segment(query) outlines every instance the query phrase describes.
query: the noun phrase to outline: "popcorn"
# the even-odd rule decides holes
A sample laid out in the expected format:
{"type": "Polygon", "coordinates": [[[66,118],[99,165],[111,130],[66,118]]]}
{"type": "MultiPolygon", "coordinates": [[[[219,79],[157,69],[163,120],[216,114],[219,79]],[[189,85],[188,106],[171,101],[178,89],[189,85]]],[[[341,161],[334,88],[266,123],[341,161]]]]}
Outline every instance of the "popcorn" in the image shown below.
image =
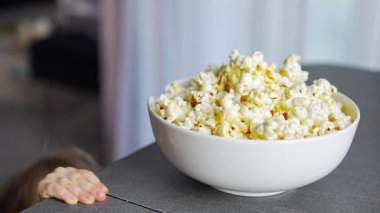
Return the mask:
{"type": "Polygon", "coordinates": [[[280,140],[312,137],[327,134],[341,130],[351,124],[351,118],[342,112],[342,104],[335,101],[332,96],[338,89],[325,79],[316,79],[310,87],[305,84],[308,77],[308,71],[303,71],[299,62],[301,58],[296,55],[291,55],[285,59],[284,66],[276,70],[276,65],[265,61],[262,52],[256,52],[249,56],[240,55],[237,50],[232,50],[228,62],[219,66],[211,65],[204,71],[195,75],[189,85],[183,86],[174,82],[170,84],[165,93],[152,101],[152,108],[157,115],[170,122],[183,128],[205,134],[218,135],[224,137],[248,139],[280,140]]]}

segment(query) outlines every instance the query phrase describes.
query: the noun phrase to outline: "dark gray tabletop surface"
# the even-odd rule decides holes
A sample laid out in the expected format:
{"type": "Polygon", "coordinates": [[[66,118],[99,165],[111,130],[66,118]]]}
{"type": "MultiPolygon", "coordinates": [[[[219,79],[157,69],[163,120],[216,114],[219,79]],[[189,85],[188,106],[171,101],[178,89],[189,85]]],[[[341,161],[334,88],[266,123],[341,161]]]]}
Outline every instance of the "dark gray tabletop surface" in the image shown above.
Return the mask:
{"type": "MultiPolygon", "coordinates": [[[[176,170],[164,157],[156,144],[151,145],[126,158],[112,164],[98,173],[99,178],[109,187],[112,194],[131,200],[142,203],[166,212],[356,212],[380,212],[380,74],[368,72],[347,68],[331,66],[309,66],[304,69],[310,71],[310,79],[325,78],[331,81],[339,90],[353,99],[358,105],[361,111],[361,120],[353,143],[346,157],[336,170],[321,180],[307,186],[298,189],[274,196],[258,198],[236,196],[223,193],[190,178],[176,170]]],[[[108,197],[106,201],[97,203],[93,205],[84,205],[80,204],[71,206],[56,200],[51,199],[40,202],[23,212],[151,212],[145,209],[108,197]]]]}

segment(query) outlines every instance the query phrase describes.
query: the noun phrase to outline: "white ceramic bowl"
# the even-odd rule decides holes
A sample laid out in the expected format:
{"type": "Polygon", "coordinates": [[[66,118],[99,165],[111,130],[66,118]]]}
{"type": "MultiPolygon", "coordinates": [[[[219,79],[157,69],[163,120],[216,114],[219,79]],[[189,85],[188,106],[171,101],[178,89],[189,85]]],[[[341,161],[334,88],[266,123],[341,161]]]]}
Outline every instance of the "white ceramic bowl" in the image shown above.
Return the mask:
{"type": "MultiPolygon", "coordinates": [[[[160,148],[169,161],[178,169],[192,178],[209,185],[221,191],[237,195],[248,196],[269,196],[310,184],[322,178],[334,170],[343,159],[348,151],[356,131],[360,116],[360,112],[356,104],[345,95],[338,93],[333,97],[343,104],[344,112],[353,117],[353,123],[345,129],[326,135],[310,138],[290,140],[277,140],[273,141],[259,140],[233,139],[203,134],[181,128],[168,122],[157,115],[152,111],[150,102],[148,106],[150,119],[155,138],[160,148]]],[[[189,80],[182,80],[182,85],[189,80]]]]}

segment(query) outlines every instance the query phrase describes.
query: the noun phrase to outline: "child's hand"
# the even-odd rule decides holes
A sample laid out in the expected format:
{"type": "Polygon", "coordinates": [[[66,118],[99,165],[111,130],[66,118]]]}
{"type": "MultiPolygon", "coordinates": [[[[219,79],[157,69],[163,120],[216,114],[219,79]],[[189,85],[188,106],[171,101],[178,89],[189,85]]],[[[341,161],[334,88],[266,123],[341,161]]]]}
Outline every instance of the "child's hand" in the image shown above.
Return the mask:
{"type": "Polygon", "coordinates": [[[51,197],[59,199],[69,204],[76,204],[79,200],[79,202],[87,204],[91,204],[95,201],[102,201],[106,199],[106,193],[108,193],[107,187],[99,181],[95,174],[87,170],[81,169],[77,169],[70,167],[58,167],[52,172],[45,176],[38,184],[37,188],[39,195],[43,198],[47,198],[51,197]]]}

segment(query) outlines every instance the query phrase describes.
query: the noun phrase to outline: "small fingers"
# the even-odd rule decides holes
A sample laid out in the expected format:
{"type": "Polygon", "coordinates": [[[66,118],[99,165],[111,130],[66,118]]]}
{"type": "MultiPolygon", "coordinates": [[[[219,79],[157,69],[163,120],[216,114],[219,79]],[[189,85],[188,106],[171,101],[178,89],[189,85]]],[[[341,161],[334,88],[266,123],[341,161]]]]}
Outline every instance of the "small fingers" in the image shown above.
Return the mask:
{"type": "Polygon", "coordinates": [[[81,169],[77,171],[88,181],[91,182],[94,186],[91,191],[91,194],[94,195],[96,200],[98,201],[102,201],[106,199],[106,193],[108,193],[108,190],[106,186],[105,188],[105,185],[101,183],[97,176],[92,172],[87,170],[81,169]]]}
{"type": "Polygon", "coordinates": [[[95,189],[96,189],[95,185],[87,180],[86,178],[82,177],[79,178],[77,183],[80,188],[85,191],[89,193],[90,193],[95,189]]]}
{"type": "Polygon", "coordinates": [[[76,204],[78,201],[78,199],[70,192],[63,187],[56,183],[48,183],[46,189],[46,195],[49,197],[53,197],[62,200],[67,203],[70,204],[76,204]]]}
{"type": "Polygon", "coordinates": [[[67,174],[77,171],[78,170],[72,167],[58,167],[52,172],[55,174],[59,176],[67,176],[67,174]]]}
{"type": "Polygon", "coordinates": [[[81,177],[81,175],[77,172],[72,172],[67,175],[69,180],[72,182],[77,184],[79,180],[81,177]]]}
{"type": "Polygon", "coordinates": [[[108,192],[108,188],[103,184],[101,183],[97,185],[96,195],[95,196],[97,201],[102,201],[106,199],[106,195],[108,192]]]}
{"type": "Polygon", "coordinates": [[[65,188],[66,188],[66,184],[67,185],[72,182],[67,178],[65,177],[58,177],[56,182],[61,186],[65,188]]]}
{"type": "Polygon", "coordinates": [[[95,195],[95,199],[98,201],[104,201],[106,198],[106,194],[102,192],[98,191],[97,191],[95,195]]]}
{"type": "Polygon", "coordinates": [[[79,174],[81,174],[83,176],[89,181],[94,184],[98,184],[101,183],[97,176],[92,172],[84,169],[80,169],[79,171],[78,169],[79,174]]]}
{"type": "Polygon", "coordinates": [[[103,185],[95,174],[87,170],[81,169],[77,169],[70,167],[58,167],[52,172],[45,176],[38,184],[38,192],[42,198],[54,197],[62,200],[70,204],[74,204],[78,202],[78,201],[85,204],[91,204],[97,201],[102,201],[106,199],[106,195],[108,192],[107,186],[103,185]]]}
{"type": "Polygon", "coordinates": [[[69,191],[73,194],[78,198],[79,202],[86,204],[91,204],[95,201],[95,197],[89,193],[88,193],[80,188],[80,187],[73,183],[69,183],[66,187],[68,190],[69,191]]]}
{"type": "Polygon", "coordinates": [[[58,198],[64,201],[69,204],[73,205],[77,203],[78,202],[78,198],[68,191],[68,190],[64,189],[66,190],[59,195],[62,197],[58,198]]]}
{"type": "MultiPolygon", "coordinates": [[[[80,171],[78,170],[70,174],[69,175],[69,179],[80,188],[83,192],[83,193],[77,196],[79,196],[79,200],[82,202],[82,201],[87,204],[93,203],[95,201],[97,194],[96,186],[90,181],[85,177],[81,174],[83,174],[83,170],[82,172],[78,172],[80,171]]],[[[102,195],[100,195],[97,200],[102,200],[102,195]]]]}
{"type": "Polygon", "coordinates": [[[40,196],[40,197],[44,198],[48,198],[48,196],[46,192],[47,185],[49,182],[48,180],[44,178],[44,179],[39,182],[37,187],[37,191],[40,196]]]}
{"type": "Polygon", "coordinates": [[[100,183],[100,187],[102,192],[106,194],[107,194],[109,190],[108,189],[103,183],[100,183]]]}
{"type": "Polygon", "coordinates": [[[96,197],[96,186],[87,180],[85,177],[81,176],[82,177],[78,178],[78,185],[83,191],[87,193],[85,199],[89,200],[89,199],[93,202],[95,201],[96,197]]]}
{"type": "Polygon", "coordinates": [[[104,194],[108,193],[108,189],[105,185],[101,183],[98,177],[92,172],[84,169],[81,169],[77,171],[84,176],[89,182],[93,183],[96,187],[96,194],[104,194]]]}
{"type": "Polygon", "coordinates": [[[71,181],[69,180],[63,176],[59,176],[61,175],[57,174],[57,171],[62,172],[62,167],[58,167],[55,171],[48,174],[39,182],[37,186],[37,190],[39,194],[42,198],[46,198],[49,197],[52,192],[51,190],[54,185],[51,185],[54,183],[59,185],[64,188],[67,183],[71,181]]]}

